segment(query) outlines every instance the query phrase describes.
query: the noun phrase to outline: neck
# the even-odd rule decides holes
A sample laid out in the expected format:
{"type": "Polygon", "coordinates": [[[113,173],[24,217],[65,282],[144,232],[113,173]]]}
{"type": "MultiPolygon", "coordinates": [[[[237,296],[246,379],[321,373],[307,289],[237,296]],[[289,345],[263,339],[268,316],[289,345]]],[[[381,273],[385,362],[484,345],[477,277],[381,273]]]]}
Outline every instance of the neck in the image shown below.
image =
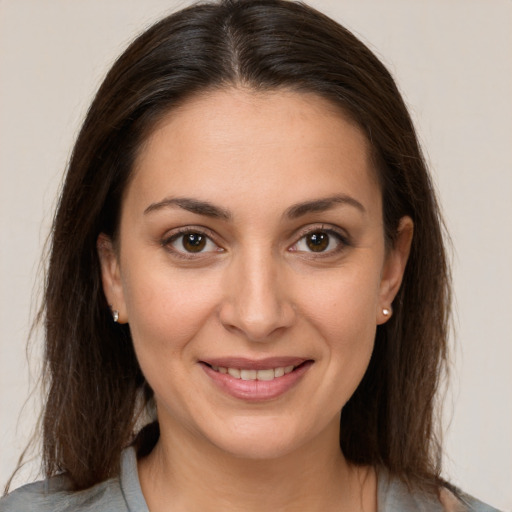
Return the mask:
{"type": "Polygon", "coordinates": [[[164,428],[159,441],[149,456],[139,462],[139,472],[142,489],[151,512],[201,510],[205,512],[221,510],[228,512],[244,510],[248,512],[266,510],[295,511],[376,511],[376,481],[374,472],[367,468],[356,467],[347,463],[339,447],[339,427],[333,424],[329,431],[291,453],[272,459],[251,459],[236,457],[219,449],[203,439],[198,439],[191,435],[186,436],[166,435],[164,428]]]}

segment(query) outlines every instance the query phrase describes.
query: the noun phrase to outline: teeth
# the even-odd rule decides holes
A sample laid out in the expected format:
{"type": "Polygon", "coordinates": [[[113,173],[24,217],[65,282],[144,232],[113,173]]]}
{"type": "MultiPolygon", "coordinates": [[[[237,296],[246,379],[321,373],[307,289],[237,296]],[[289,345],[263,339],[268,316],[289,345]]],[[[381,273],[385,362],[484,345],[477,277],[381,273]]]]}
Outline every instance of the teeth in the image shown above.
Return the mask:
{"type": "Polygon", "coordinates": [[[255,380],[257,377],[257,371],[255,370],[247,370],[243,369],[241,370],[240,371],[240,378],[243,380],[255,380]]]}
{"type": "Polygon", "coordinates": [[[241,377],[241,372],[239,369],[233,368],[228,368],[227,371],[228,374],[235,378],[240,379],[241,377]]]}
{"type": "Polygon", "coordinates": [[[280,367],[273,369],[264,369],[260,370],[231,368],[212,366],[212,369],[222,374],[228,374],[234,378],[248,381],[251,380],[269,381],[282,376],[291,372],[295,369],[295,366],[291,365],[286,367],[280,367]]]}
{"type": "Polygon", "coordinates": [[[257,380],[269,381],[274,379],[275,375],[275,370],[271,369],[267,369],[265,370],[258,370],[257,373],[257,380]]]}
{"type": "Polygon", "coordinates": [[[280,377],[284,375],[285,371],[283,367],[279,367],[281,368],[276,368],[274,371],[275,377],[280,377]]]}

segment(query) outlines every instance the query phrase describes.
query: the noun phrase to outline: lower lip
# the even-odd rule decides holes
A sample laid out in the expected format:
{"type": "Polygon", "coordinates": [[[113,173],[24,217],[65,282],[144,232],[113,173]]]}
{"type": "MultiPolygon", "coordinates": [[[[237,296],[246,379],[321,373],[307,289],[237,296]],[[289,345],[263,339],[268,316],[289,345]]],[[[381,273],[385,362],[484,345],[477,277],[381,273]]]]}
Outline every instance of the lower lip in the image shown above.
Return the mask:
{"type": "Polygon", "coordinates": [[[284,394],[297,384],[312,365],[314,361],[307,361],[291,372],[280,377],[275,378],[271,381],[247,380],[238,379],[226,374],[219,373],[204,363],[200,363],[205,372],[222,391],[235,398],[254,402],[265,401],[275,399],[284,394]]]}

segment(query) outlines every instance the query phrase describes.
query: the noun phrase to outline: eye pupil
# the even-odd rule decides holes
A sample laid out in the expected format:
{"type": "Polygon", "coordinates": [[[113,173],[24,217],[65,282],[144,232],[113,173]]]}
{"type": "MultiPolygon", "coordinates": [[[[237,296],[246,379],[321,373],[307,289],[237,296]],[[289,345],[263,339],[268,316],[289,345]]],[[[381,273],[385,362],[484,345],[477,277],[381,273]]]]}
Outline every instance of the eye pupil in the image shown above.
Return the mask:
{"type": "Polygon", "coordinates": [[[328,247],[329,243],[329,236],[327,233],[319,232],[308,234],[306,243],[309,249],[314,252],[322,252],[328,247]]]}
{"type": "Polygon", "coordinates": [[[199,252],[205,248],[206,242],[206,237],[199,233],[189,233],[185,235],[184,234],[182,243],[185,250],[189,252],[199,252]]]}

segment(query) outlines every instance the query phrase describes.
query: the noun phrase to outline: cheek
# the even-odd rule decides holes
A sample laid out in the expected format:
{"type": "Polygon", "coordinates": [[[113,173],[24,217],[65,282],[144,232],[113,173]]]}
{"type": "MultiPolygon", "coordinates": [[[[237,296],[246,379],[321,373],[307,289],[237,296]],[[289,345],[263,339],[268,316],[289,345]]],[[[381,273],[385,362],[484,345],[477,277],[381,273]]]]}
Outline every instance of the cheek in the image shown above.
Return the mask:
{"type": "Polygon", "coordinates": [[[356,389],[364,375],[373,351],[376,329],[376,311],[379,294],[379,272],[366,268],[366,271],[349,273],[340,268],[339,275],[317,281],[316,286],[310,290],[308,302],[301,305],[304,315],[317,334],[321,336],[323,355],[328,360],[324,382],[332,387],[331,391],[336,402],[333,406],[336,410],[340,410],[356,389]]]}
{"type": "Polygon", "coordinates": [[[212,314],[218,300],[217,294],[220,288],[213,278],[206,280],[197,272],[177,271],[165,265],[155,266],[142,272],[127,272],[124,287],[128,319],[135,347],[141,358],[147,352],[154,357],[170,355],[174,352],[182,350],[212,314]]]}
{"type": "Polygon", "coordinates": [[[344,268],[338,269],[336,273],[327,273],[323,276],[317,276],[316,280],[311,283],[304,283],[301,290],[297,295],[306,299],[301,301],[301,306],[305,313],[320,330],[328,333],[328,337],[341,336],[348,340],[360,334],[375,332],[376,324],[376,313],[379,297],[380,274],[377,267],[365,267],[350,271],[344,268]]]}
{"type": "Polygon", "coordinates": [[[216,295],[220,287],[212,279],[207,282],[191,273],[170,271],[167,265],[152,267],[151,271],[127,273],[124,288],[130,329],[137,358],[143,374],[154,391],[158,403],[166,403],[165,397],[171,395],[175,403],[180,405],[182,411],[187,410],[187,403],[193,399],[194,388],[183,387],[181,383],[189,381],[188,371],[196,364],[193,339],[211,317],[218,299],[216,295]]]}

